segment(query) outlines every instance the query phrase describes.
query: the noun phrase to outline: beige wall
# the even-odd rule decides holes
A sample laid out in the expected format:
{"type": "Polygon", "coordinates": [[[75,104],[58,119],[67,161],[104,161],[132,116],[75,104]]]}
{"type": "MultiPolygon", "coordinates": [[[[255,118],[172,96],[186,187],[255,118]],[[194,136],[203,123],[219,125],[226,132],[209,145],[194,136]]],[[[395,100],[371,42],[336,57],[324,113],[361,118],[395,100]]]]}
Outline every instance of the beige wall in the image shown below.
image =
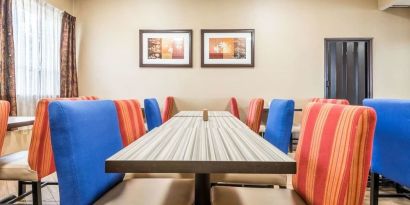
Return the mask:
{"type": "Polygon", "coordinates": [[[79,68],[80,95],[95,95],[106,98],[137,98],[141,100],[147,97],[158,97],[161,103],[165,96],[172,95],[177,97],[177,106],[181,109],[198,109],[206,107],[212,109],[221,109],[226,108],[229,96],[237,96],[241,107],[245,107],[250,98],[259,96],[267,100],[274,98],[294,98],[301,99],[324,95],[324,37],[374,37],[374,97],[410,98],[410,9],[391,9],[386,12],[377,10],[377,0],[335,0],[331,1],[311,0],[182,0],[75,0],[75,14],[78,18],[79,68]],[[200,68],[200,28],[254,28],[256,32],[256,65],[254,69],[236,69],[200,68]],[[138,67],[138,29],[176,29],[193,29],[194,65],[193,69],[154,69],[138,67]]]}
{"type": "Polygon", "coordinates": [[[46,0],[48,3],[56,7],[61,10],[66,11],[71,14],[74,12],[74,0],[46,0]]]}

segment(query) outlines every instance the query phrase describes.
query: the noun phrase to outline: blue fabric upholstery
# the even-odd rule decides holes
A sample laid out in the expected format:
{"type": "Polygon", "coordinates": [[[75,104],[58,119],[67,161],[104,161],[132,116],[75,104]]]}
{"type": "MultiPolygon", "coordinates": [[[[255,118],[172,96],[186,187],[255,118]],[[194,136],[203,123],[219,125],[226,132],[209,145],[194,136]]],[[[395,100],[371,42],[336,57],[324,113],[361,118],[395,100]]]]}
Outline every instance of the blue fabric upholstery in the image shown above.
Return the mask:
{"type": "Polygon", "coordinates": [[[404,186],[410,187],[410,108],[410,100],[398,100],[376,99],[365,99],[363,105],[375,108],[377,115],[377,121],[374,139],[371,167],[371,171],[382,175],[404,186]]]}
{"type": "Polygon", "coordinates": [[[122,148],[122,144],[117,117],[116,109],[112,101],[54,101],[49,106],[51,137],[59,185],[60,201],[61,205],[68,204],[91,204],[123,179],[123,174],[113,174],[105,173],[105,160],[122,148]]]}
{"type": "Polygon", "coordinates": [[[153,98],[149,99],[145,99],[144,102],[144,108],[148,131],[150,131],[155,128],[160,126],[162,123],[162,119],[160,109],[157,100],[153,98]]]}
{"type": "Polygon", "coordinates": [[[288,153],[288,151],[291,135],[293,123],[294,109],[294,100],[283,100],[275,99],[271,101],[268,115],[265,133],[265,139],[285,153],[288,153]]]}

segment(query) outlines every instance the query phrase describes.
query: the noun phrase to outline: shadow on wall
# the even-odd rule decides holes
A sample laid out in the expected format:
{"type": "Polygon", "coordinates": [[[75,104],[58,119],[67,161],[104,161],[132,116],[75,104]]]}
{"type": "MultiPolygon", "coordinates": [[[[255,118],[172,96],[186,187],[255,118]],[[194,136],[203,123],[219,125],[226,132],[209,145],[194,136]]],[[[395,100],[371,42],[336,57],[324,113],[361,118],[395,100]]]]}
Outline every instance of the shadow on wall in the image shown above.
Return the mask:
{"type": "MultiPolygon", "coordinates": [[[[357,9],[362,10],[360,9],[369,10],[373,10],[378,12],[382,12],[386,13],[390,15],[394,15],[400,17],[410,20],[410,8],[391,8],[384,10],[383,11],[379,10],[378,0],[372,0],[356,1],[352,0],[355,2],[353,3],[349,3],[349,1],[320,1],[320,3],[324,4],[331,7],[336,7],[339,9],[346,9],[353,10],[353,11],[357,9]],[[369,1],[371,1],[371,7],[369,7],[369,1]]],[[[316,4],[310,4],[313,6],[316,4]]]]}
{"type": "Polygon", "coordinates": [[[397,16],[403,18],[404,18],[410,21],[410,8],[391,8],[387,9],[383,11],[380,12],[382,12],[389,13],[387,14],[397,16]]]}

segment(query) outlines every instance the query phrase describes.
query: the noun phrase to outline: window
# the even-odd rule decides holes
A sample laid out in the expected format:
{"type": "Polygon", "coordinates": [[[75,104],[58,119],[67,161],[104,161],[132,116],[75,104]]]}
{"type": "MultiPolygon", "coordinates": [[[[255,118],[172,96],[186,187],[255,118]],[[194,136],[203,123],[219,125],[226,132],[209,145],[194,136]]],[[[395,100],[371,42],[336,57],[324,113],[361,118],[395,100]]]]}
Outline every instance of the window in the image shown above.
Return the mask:
{"type": "Polygon", "coordinates": [[[60,43],[61,33],[62,11],[46,3],[42,0],[13,0],[13,28],[15,48],[16,85],[17,105],[18,115],[34,115],[36,104],[39,99],[46,98],[51,98],[58,97],[60,93],[60,43]]]}

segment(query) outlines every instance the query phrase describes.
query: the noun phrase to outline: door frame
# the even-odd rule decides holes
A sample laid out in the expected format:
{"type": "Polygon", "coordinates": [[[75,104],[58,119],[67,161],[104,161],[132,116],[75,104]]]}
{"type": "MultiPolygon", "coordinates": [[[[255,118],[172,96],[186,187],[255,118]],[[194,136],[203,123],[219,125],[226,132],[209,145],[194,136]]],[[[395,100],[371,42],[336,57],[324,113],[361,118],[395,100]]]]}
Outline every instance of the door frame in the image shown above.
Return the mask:
{"type": "Polygon", "coordinates": [[[325,82],[324,90],[324,94],[325,98],[328,98],[328,89],[329,89],[327,85],[328,80],[330,80],[328,74],[327,45],[328,42],[337,41],[365,41],[368,43],[367,52],[368,53],[367,60],[369,63],[368,68],[368,72],[366,72],[367,85],[367,89],[366,91],[368,95],[368,98],[373,98],[373,39],[372,37],[366,38],[358,37],[360,38],[325,38],[324,41],[324,70],[325,68],[324,77],[324,84],[325,82]]]}

